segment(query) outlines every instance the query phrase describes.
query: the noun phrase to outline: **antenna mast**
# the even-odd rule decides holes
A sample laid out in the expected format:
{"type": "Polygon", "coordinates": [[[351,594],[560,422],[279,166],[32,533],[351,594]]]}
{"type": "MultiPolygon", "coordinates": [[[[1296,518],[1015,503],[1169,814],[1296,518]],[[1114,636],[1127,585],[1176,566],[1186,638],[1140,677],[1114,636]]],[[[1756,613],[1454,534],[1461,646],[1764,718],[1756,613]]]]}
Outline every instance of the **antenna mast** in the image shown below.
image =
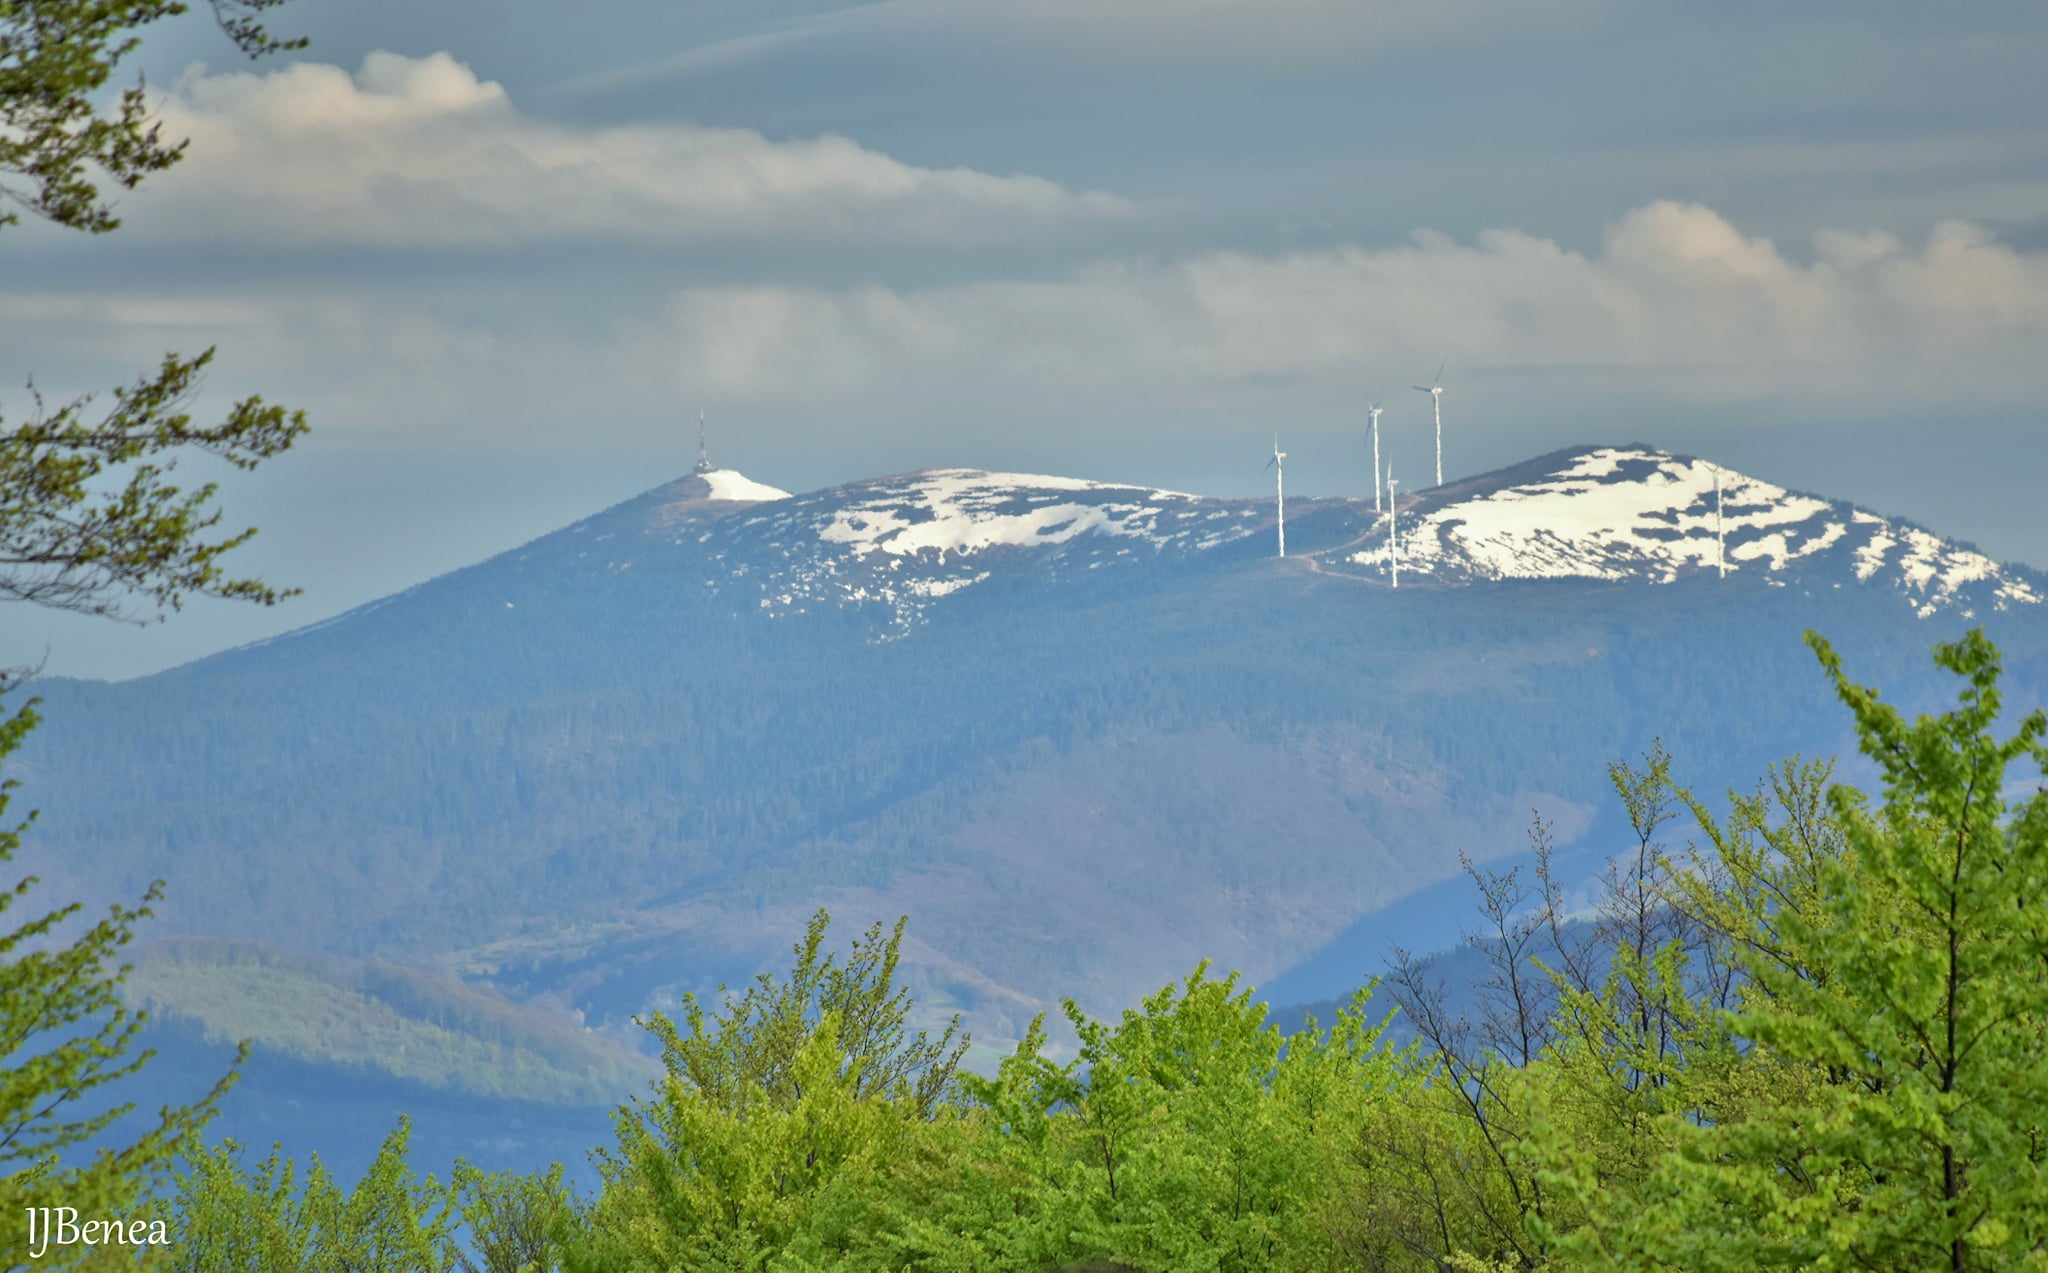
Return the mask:
{"type": "Polygon", "coordinates": [[[708,452],[706,442],[705,419],[704,411],[700,410],[699,427],[699,456],[695,471],[700,474],[711,472],[712,467],[708,459],[708,452]]]}

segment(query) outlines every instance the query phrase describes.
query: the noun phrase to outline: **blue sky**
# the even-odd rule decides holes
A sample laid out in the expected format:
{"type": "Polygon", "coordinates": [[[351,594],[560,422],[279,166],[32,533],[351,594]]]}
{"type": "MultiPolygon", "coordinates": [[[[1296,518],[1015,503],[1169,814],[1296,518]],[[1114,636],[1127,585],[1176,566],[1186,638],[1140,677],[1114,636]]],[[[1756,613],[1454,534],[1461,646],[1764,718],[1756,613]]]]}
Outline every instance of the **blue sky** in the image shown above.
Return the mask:
{"type": "Polygon", "coordinates": [[[711,412],[714,458],[793,490],[926,466],[969,464],[1250,495],[1276,430],[1302,494],[1366,493],[1363,405],[1376,393],[1394,466],[1419,475],[1428,457],[1428,401],[1408,388],[1445,359],[1446,469],[1469,474],[1573,442],[1645,440],[1920,522],[2006,558],[2048,567],[2048,522],[2037,511],[2048,470],[2048,83],[2048,12],[2031,3],[1651,6],[1615,0],[1092,0],[541,4],[523,0],[294,0],[275,24],[314,41],[297,59],[247,64],[197,18],[157,31],[138,57],[168,128],[193,138],[189,160],[124,198],[122,233],[90,241],[29,225],[0,235],[0,405],[18,419],[28,375],[50,396],[108,388],[175,350],[222,347],[202,408],[252,392],[309,409],[316,432],[290,456],[222,485],[230,519],[263,527],[241,566],[307,593],[276,611],[201,604],[145,630],[36,614],[11,615],[4,660],[80,676],[132,676],[319,618],[519,543],[688,469],[698,408],[711,412]]]}

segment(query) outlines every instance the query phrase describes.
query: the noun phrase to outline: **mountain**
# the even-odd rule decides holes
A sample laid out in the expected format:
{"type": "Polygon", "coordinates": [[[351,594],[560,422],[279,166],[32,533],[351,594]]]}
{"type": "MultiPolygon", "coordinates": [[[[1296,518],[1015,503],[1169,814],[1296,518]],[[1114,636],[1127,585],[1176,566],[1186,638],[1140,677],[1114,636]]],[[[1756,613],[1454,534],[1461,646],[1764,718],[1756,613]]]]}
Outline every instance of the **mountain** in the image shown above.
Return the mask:
{"type": "MultiPolygon", "coordinates": [[[[1266,501],[1214,500],[1163,490],[1035,475],[944,469],[868,481],[794,497],[725,471],[688,478],[567,531],[571,541],[539,541],[595,566],[587,546],[600,540],[622,549],[703,548],[706,597],[780,616],[826,609],[881,609],[899,635],[961,590],[1014,574],[1178,565],[1264,554],[1272,523],[1266,501]],[[697,524],[756,503],[769,505],[714,531],[697,524]]],[[[1801,494],[1693,459],[1634,446],[1563,450],[1506,470],[1403,497],[1397,556],[1412,585],[1459,585],[1515,579],[1569,579],[1661,583],[1700,573],[1762,573],[1776,587],[1812,580],[1896,591],[1924,618],[1948,608],[1969,614],[2043,601],[2037,577],[1922,529],[1838,502],[1801,494]]],[[[1299,556],[1314,570],[1363,578],[1387,577],[1395,549],[1387,519],[1369,512],[1362,501],[1297,499],[1291,523],[1299,556]]],[[[603,570],[631,569],[631,555],[605,553],[603,570]]]]}
{"type": "Polygon", "coordinates": [[[1521,851],[1532,812],[1550,822],[1570,869],[1590,872],[1614,841],[1605,766],[1663,740],[1702,790],[1751,781],[1770,759],[1842,749],[1850,734],[1799,634],[1812,627],[1837,640],[1855,674],[1911,708],[1949,696],[1927,661],[1928,646],[1981,622],[2006,649],[2020,701],[2048,670],[2048,579],[1897,520],[1725,471],[1699,461],[1637,447],[1579,447],[1401,499],[1396,525],[1369,500],[1289,500],[1286,559],[1275,559],[1273,501],[1206,498],[1145,487],[962,469],[927,470],[794,495],[709,466],[521,547],[298,631],[131,683],[42,682],[45,719],[17,771],[41,809],[28,863],[64,895],[99,899],[169,877],[155,936],[195,934],[416,966],[617,1029],[632,1014],[778,961],[812,907],[827,903],[845,928],[909,914],[905,967],[930,1015],[962,1010],[984,1041],[999,1043],[1064,994],[1108,1013],[1208,957],[1302,1001],[1331,995],[1374,971],[1388,937],[1423,949],[1450,944],[1470,904],[1457,856],[1500,861],[1521,851]]]}
{"type": "MultiPolygon", "coordinates": [[[[1184,567],[1264,556],[1273,525],[1267,501],[1217,500],[1157,489],[1036,475],[943,469],[876,479],[795,497],[723,469],[692,475],[530,545],[514,561],[539,560],[563,570],[617,572],[652,567],[704,574],[700,600],[712,608],[753,606],[773,617],[831,611],[866,612],[899,636],[963,589],[1028,573],[1055,579],[1084,570],[1184,567]]],[[[1716,468],[1706,462],[1635,446],[1562,450],[1505,471],[1403,496],[1398,557],[1412,584],[1459,585],[1514,579],[1569,579],[1661,583],[1700,573],[1763,573],[1775,587],[1814,580],[1896,591],[1923,617],[1951,607],[1968,614],[2043,601],[2039,578],[1903,522],[1716,468]]],[[[1296,500],[1290,523],[1298,556],[1311,570],[1362,578],[1386,577],[1395,552],[1387,521],[1359,500],[1296,500]]]]}
{"type": "MultiPolygon", "coordinates": [[[[1965,616],[2043,602],[2038,575],[2000,566],[1979,552],[1926,531],[1843,503],[1794,492],[1693,459],[1634,447],[1558,452],[1507,471],[1429,491],[1416,499],[1399,549],[1402,567],[1433,583],[1464,583],[1502,579],[1573,578],[1670,583],[1687,574],[1760,572],[1772,586],[1847,584],[1897,592],[1924,618],[1949,608],[1965,616]]],[[[1350,566],[1385,569],[1390,551],[1384,546],[1349,556],[1350,566]]]]}

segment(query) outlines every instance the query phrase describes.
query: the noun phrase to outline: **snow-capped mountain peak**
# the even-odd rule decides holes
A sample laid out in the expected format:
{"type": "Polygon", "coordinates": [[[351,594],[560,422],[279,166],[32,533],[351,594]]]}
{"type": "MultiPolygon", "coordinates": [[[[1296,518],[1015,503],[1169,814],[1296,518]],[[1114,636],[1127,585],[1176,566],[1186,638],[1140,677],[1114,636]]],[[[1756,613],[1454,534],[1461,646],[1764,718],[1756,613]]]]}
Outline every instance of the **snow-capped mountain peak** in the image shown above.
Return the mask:
{"type": "MultiPolygon", "coordinates": [[[[1661,584],[1704,574],[1779,585],[1880,587],[1898,592],[1922,617],[1953,608],[1964,614],[2041,602],[2046,591],[2038,578],[1907,523],[1779,486],[1697,459],[1638,445],[1583,447],[1553,453],[1512,468],[1401,497],[1398,530],[1403,585],[1469,586],[1497,580],[1572,579],[1661,584]]],[[[774,617],[828,608],[879,606],[906,632],[939,600],[1001,575],[1030,572],[1065,578],[1107,569],[1117,573],[1158,560],[1250,562],[1274,551],[1272,499],[1216,499],[1156,488],[1053,476],[945,468],[875,479],[753,505],[687,503],[717,524],[671,525],[672,543],[697,545],[710,554],[705,587],[774,617]]],[[[1389,518],[1363,498],[1289,501],[1289,567],[1391,584],[1389,518]]]]}
{"type": "MultiPolygon", "coordinates": [[[[776,616],[827,607],[878,605],[894,612],[894,629],[907,632],[934,601],[990,579],[996,571],[1049,566],[1079,571],[1166,553],[1195,553],[1247,537],[1257,524],[1258,510],[1235,501],[1218,501],[1163,489],[1043,475],[946,468],[880,478],[791,498],[734,520],[729,531],[702,539],[722,564],[735,561],[730,586],[758,591],[758,608],[776,616]]],[[[713,579],[709,585],[723,592],[729,585],[713,579]]]]}
{"type": "MultiPolygon", "coordinates": [[[[2018,572],[1922,529],[1841,503],[1805,495],[1696,459],[1632,445],[1559,452],[1499,474],[1402,499],[1398,549],[1401,571],[1422,581],[1451,585],[1493,579],[1580,578],[1668,583],[1690,573],[1765,573],[1775,583],[1812,567],[1867,583],[1888,583],[1904,593],[1923,617],[1950,606],[2039,604],[2043,593],[2018,572]]],[[[1384,570],[1395,547],[1385,539],[1348,554],[1351,566],[1384,570]]]]}
{"type": "MultiPolygon", "coordinates": [[[[731,470],[705,468],[463,572],[493,612],[515,616],[554,571],[616,579],[621,587],[655,590],[648,605],[682,604],[768,619],[862,611],[882,621],[879,636],[906,635],[962,593],[1002,580],[1134,588],[1193,586],[1205,574],[1342,579],[1366,590],[1391,587],[1396,530],[1401,590],[1481,587],[1509,580],[1604,581],[1637,587],[1723,577],[1729,587],[1851,588],[1893,594],[1922,618],[1945,612],[1967,618],[2044,601],[2048,579],[1896,519],[1778,486],[1701,460],[1638,445],[1564,450],[1500,471],[1401,496],[1398,514],[1374,510],[1371,497],[1288,499],[1287,558],[1278,560],[1274,498],[1213,498],[1138,485],[962,468],[933,469],[794,495],[731,470]]],[[[342,624],[406,597],[417,602],[436,587],[430,582],[306,629],[342,624]]]]}

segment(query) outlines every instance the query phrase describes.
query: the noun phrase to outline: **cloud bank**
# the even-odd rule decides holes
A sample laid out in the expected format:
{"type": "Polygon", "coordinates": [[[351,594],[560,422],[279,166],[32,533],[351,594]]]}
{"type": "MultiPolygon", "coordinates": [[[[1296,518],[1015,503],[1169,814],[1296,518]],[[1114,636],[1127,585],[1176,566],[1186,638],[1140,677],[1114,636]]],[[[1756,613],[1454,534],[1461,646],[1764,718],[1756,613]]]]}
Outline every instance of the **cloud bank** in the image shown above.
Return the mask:
{"type": "Polygon", "coordinates": [[[914,407],[917,402],[1063,403],[1075,410],[1187,402],[1283,387],[1394,398],[1447,357],[1450,393],[1541,391],[1558,402],[1806,400],[1830,415],[2038,404],[2048,389],[2048,249],[2020,250],[1967,223],[1946,222],[1912,245],[1884,232],[1824,231],[1796,255],[1697,204],[1658,202],[1621,215],[1586,254],[1517,230],[1491,230],[1465,242],[1424,230],[1407,242],[1268,255],[1216,252],[1156,263],[1100,264],[1053,279],[995,279],[917,288],[756,285],[686,288],[594,322],[450,293],[403,298],[370,285],[340,294],[279,283],[154,295],[128,291],[0,295],[0,347],[53,374],[86,349],[125,368],[146,365],[162,349],[222,342],[240,376],[261,367],[265,392],[334,412],[327,418],[404,429],[422,421],[490,421],[492,430],[556,429],[681,401],[726,408],[914,407]]]}
{"type": "Polygon", "coordinates": [[[379,51],[353,75],[329,64],[300,63],[265,74],[186,72],[159,110],[168,134],[192,138],[190,158],[151,183],[147,216],[137,220],[132,233],[228,245],[358,245],[453,248],[572,242],[607,244],[729,239],[972,246],[1130,214],[1131,205],[1111,195],[1071,191],[1042,178],[912,166],[838,136],[778,141],[748,130],[673,124],[578,129],[538,120],[518,110],[503,90],[444,53],[417,59],[379,51]]]}
{"type": "Polygon", "coordinates": [[[751,401],[819,401],[916,384],[1009,382],[1112,387],[1334,377],[1404,385],[1446,357],[1468,374],[1572,369],[1711,398],[1775,394],[1993,402],[2037,399],[2048,387],[2038,349],[2048,346],[2048,253],[2016,251],[1969,223],[1945,222],[1917,247],[1882,232],[1827,231],[1817,236],[1801,261],[1701,205],[1661,201],[1629,212],[1607,228],[1599,251],[1585,255],[1516,230],[1489,230],[1466,244],[1426,230],[1399,247],[1349,247],[1276,256],[1212,253],[1165,265],[1096,267],[1053,282],[982,282],[917,290],[732,287],[681,291],[659,321],[628,327],[630,356],[673,366],[678,380],[751,401]]]}

